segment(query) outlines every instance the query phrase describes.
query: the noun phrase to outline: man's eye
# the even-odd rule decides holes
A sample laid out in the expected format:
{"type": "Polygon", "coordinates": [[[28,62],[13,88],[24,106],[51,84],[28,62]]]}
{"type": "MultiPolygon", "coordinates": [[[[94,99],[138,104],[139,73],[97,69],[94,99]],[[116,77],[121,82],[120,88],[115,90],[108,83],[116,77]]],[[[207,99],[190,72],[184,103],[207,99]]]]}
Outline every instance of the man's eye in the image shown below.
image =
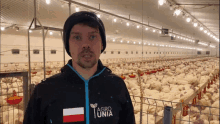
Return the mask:
{"type": "Polygon", "coordinates": [[[89,38],[91,39],[95,39],[96,37],[97,36],[93,35],[89,38]]]}
{"type": "Polygon", "coordinates": [[[74,39],[78,40],[81,39],[79,36],[74,36],[74,39]]]}

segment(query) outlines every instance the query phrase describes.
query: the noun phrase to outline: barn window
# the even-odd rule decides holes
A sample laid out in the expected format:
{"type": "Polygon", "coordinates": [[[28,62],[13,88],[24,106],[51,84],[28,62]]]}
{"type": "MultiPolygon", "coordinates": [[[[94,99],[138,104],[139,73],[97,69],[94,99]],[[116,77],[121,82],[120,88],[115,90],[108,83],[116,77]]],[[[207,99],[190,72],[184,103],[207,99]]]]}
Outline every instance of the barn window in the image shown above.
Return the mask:
{"type": "Polygon", "coordinates": [[[51,54],[56,54],[56,50],[51,50],[51,54]]]}
{"type": "Polygon", "coordinates": [[[33,52],[33,54],[39,54],[39,50],[38,49],[34,49],[33,52]]]}
{"type": "Polygon", "coordinates": [[[206,51],[206,54],[209,55],[210,53],[210,51],[206,51]]]}
{"type": "Polygon", "coordinates": [[[19,54],[20,52],[20,50],[18,49],[12,49],[12,54],[19,54]]]}

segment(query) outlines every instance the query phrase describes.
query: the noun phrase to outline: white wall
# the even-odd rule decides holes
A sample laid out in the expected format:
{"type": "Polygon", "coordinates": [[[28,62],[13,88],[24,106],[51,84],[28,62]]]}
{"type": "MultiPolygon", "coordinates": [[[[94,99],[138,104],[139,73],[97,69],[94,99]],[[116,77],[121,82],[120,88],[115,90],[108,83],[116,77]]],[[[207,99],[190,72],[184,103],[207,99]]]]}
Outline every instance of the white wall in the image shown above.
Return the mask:
{"type": "MultiPolygon", "coordinates": [[[[1,37],[1,55],[1,63],[20,62],[28,62],[28,36],[2,34],[1,37]],[[20,54],[16,55],[12,55],[11,49],[21,49],[20,54]],[[7,52],[2,52],[5,51],[7,52]]],[[[107,41],[107,46],[105,50],[107,54],[101,54],[100,59],[115,58],[133,58],[142,57],[142,45],[114,43],[108,42],[107,41]],[[114,51],[114,54],[111,54],[111,51],[114,51]],[[120,54],[118,54],[118,51],[120,51],[120,54]],[[128,51],[128,54],[126,54],[126,51],[128,51]],[[133,51],[133,54],[131,54],[131,51],[133,51]],[[138,51],[138,54],[136,54],[136,51],[138,51]]],[[[189,50],[173,48],[152,46],[143,46],[143,53],[144,51],[143,57],[164,57],[168,56],[171,57],[182,56],[180,57],[195,55],[197,54],[197,51],[193,50],[189,50]],[[161,54],[154,54],[154,52],[161,52],[161,54]],[[178,52],[178,54],[171,54],[171,52],[178,52]],[[163,52],[169,52],[169,54],[163,54],[163,52]],[[151,52],[151,54],[148,53],[151,52]]],[[[62,39],[54,38],[53,37],[48,35],[46,38],[45,43],[46,57],[46,61],[63,61],[63,44],[62,39]],[[56,54],[51,54],[50,51],[52,49],[58,50],[56,54]]],[[[40,54],[33,54],[33,51],[31,51],[31,62],[43,62],[43,44],[42,37],[35,37],[31,36],[30,39],[30,48],[31,50],[36,49],[40,49],[40,54]]],[[[210,49],[212,55],[216,55],[216,49],[210,49]]],[[[67,53],[65,53],[66,61],[70,59],[70,58],[67,53]]],[[[203,54],[201,55],[205,55],[205,51],[201,53],[203,54]]]]}

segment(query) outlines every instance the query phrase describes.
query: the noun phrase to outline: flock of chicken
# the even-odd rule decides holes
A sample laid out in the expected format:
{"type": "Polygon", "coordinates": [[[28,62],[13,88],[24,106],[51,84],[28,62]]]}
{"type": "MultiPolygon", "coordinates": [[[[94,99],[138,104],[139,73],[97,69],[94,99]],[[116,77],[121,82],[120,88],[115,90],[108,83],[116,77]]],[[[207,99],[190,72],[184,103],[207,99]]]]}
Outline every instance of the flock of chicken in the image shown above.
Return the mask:
{"type": "MultiPolygon", "coordinates": [[[[213,77],[217,77],[219,70],[219,62],[218,58],[201,58],[199,59],[192,59],[160,62],[154,63],[147,63],[140,65],[133,65],[122,67],[110,67],[113,72],[119,75],[123,73],[132,73],[137,76],[135,78],[131,78],[132,75],[126,76],[122,75],[126,84],[132,100],[134,106],[136,121],[137,124],[140,123],[140,108],[141,100],[140,98],[141,94],[140,87],[140,83],[143,90],[143,106],[142,122],[147,123],[152,124],[156,122],[163,116],[163,112],[164,106],[171,106],[176,109],[177,104],[185,100],[191,96],[200,89],[205,84],[213,79],[213,77]],[[140,69],[146,73],[138,79],[138,73],[133,73],[138,69],[140,69]],[[147,74],[151,71],[155,72],[151,74],[147,74]],[[168,101],[170,102],[164,102],[161,100],[168,101]]],[[[196,99],[198,105],[202,108],[192,106],[188,108],[188,115],[182,116],[183,110],[178,112],[174,118],[179,119],[186,120],[180,122],[183,124],[190,122],[196,124],[209,124],[209,120],[211,124],[215,124],[219,123],[219,82],[217,78],[214,83],[209,87],[211,88],[206,88],[206,93],[201,92],[201,100],[196,99]],[[204,106],[216,107],[209,110],[209,107],[204,106]],[[214,115],[208,115],[212,113],[214,115]]],[[[191,100],[188,104],[192,104],[191,100]]],[[[176,123],[179,123],[178,120],[176,120],[176,123]]]]}
{"type": "MultiPolygon", "coordinates": [[[[130,64],[125,62],[122,64],[117,64],[117,66],[114,64],[110,64],[106,61],[103,62],[104,65],[108,63],[108,67],[116,74],[123,78],[130,94],[134,108],[135,114],[136,123],[140,124],[141,94],[140,87],[142,87],[142,94],[144,98],[142,102],[142,124],[153,124],[162,118],[163,114],[164,106],[172,106],[174,109],[177,108],[178,104],[186,100],[196,92],[205,84],[218,77],[219,71],[219,62],[218,58],[212,58],[207,58],[185,59],[172,60],[160,61],[154,61],[143,63],[138,62],[130,64]],[[138,76],[137,70],[141,70],[143,72],[142,76],[138,76]]],[[[206,88],[206,92],[201,92],[201,98],[196,100],[196,105],[200,105],[199,107],[194,105],[189,105],[187,114],[183,115],[184,111],[182,109],[175,114],[175,122],[179,124],[179,120],[181,117],[181,124],[210,124],[215,124],[219,123],[219,82],[217,78],[214,82],[206,88]]],[[[23,96],[23,82],[22,78],[15,77],[13,78],[7,78],[1,79],[0,96],[0,118],[0,122],[3,121],[3,124],[21,123],[23,119],[23,101],[18,104],[12,106],[6,101],[12,95],[14,91],[18,93],[17,96],[23,96]]],[[[36,67],[35,70],[32,70],[32,83],[36,84],[40,82],[43,78],[43,70],[41,69],[37,70],[36,67]]],[[[46,78],[59,72],[59,69],[51,69],[56,66],[55,64],[50,67],[46,69],[51,70],[49,74],[48,71],[46,78]]],[[[194,103],[191,100],[189,103],[190,104],[194,103]]]]}

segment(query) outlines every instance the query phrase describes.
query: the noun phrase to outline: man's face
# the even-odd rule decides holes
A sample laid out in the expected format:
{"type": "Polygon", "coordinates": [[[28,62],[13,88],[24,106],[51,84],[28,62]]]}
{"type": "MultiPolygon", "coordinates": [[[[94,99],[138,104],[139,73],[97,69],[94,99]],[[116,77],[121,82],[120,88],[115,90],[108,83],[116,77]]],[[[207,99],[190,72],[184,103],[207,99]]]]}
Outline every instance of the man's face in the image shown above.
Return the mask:
{"type": "Polygon", "coordinates": [[[93,67],[97,62],[100,56],[101,52],[101,51],[103,48],[101,37],[98,29],[95,29],[85,25],[79,24],[75,25],[74,25],[72,29],[71,29],[69,41],[69,48],[73,63],[77,63],[80,66],[85,69],[89,69],[93,67]]]}

